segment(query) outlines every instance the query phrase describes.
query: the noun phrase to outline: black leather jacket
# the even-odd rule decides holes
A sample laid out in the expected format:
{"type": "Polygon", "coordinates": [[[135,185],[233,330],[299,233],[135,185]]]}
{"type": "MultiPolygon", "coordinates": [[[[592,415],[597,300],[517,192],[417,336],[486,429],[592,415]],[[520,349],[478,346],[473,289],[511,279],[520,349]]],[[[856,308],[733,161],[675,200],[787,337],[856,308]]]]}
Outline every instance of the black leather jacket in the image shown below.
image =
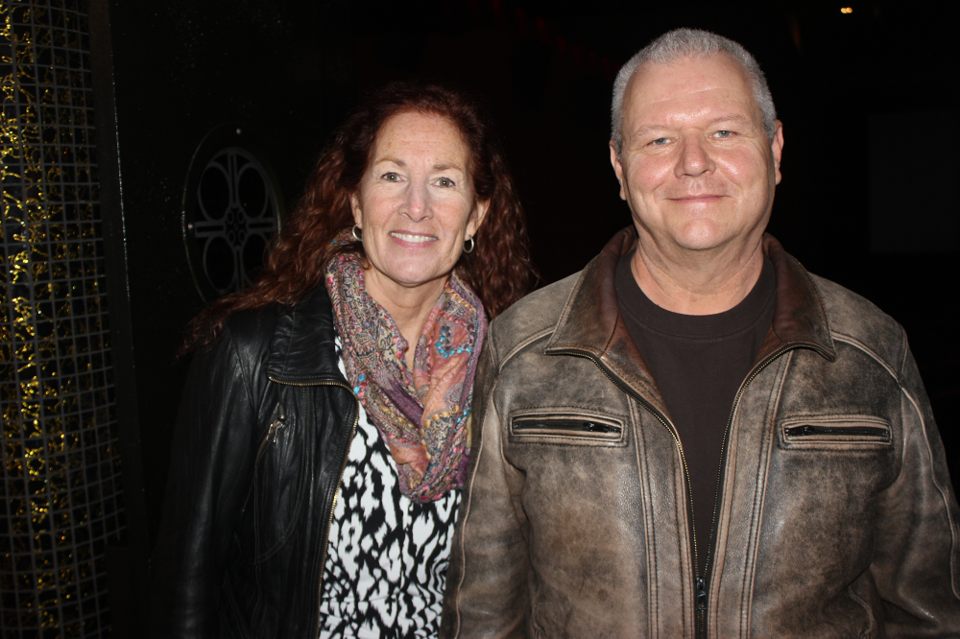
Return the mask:
{"type": "Polygon", "coordinates": [[[358,416],[358,403],[338,368],[331,304],[324,286],[320,286],[292,308],[271,308],[234,314],[213,346],[198,354],[190,372],[177,423],[168,487],[154,564],[154,636],[192,638],[247,637],[316,639],[318,631],[321,582],[334,499],[358,416]]]}

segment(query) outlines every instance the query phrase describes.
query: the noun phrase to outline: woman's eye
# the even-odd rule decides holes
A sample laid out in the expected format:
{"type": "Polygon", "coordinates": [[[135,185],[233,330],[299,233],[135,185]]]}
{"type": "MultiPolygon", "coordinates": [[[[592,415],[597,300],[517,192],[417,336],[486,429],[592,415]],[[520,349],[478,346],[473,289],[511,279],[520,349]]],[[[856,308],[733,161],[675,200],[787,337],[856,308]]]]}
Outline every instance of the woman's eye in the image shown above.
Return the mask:
{"type": "Polygon", "coordinates": [[[449,178],[445,177],[440,177],[437,183],[439,186],[446,187],[452,187],[456,185],[454,181],[449,178]]]}
{"type": "Polygon", "coordinates": [[[399,181],[400,177],[397,173],[393,172],[389,172],[382,175],[381,178],[382,180],[394,182],[399,181]]]}

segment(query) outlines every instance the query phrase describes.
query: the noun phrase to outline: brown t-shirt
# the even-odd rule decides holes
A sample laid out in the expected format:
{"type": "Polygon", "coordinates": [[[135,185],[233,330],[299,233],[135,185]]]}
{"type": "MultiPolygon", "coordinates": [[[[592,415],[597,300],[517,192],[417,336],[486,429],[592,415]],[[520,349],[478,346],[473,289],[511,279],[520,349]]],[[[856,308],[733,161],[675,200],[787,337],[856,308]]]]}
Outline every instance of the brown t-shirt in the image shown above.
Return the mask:
{"type": "Polygon", "coordinates": [[[715,315],[695,316],[669,312],[650,301],[637,284],[630,267],[631,254],[621,258],[617,268],[615,284],[620,310],[632,338],[655,380],[681,442],[690,477],[698,560],[700,575],[704,576],[708,544],[712,542],[713,512],[717,493],[723,444],[727,425],[739,387],[750,371],[772,321],[776,289],[775,275],[771,263],[766,259],[759,279],[747,297],[732,309],[715,315]]]}

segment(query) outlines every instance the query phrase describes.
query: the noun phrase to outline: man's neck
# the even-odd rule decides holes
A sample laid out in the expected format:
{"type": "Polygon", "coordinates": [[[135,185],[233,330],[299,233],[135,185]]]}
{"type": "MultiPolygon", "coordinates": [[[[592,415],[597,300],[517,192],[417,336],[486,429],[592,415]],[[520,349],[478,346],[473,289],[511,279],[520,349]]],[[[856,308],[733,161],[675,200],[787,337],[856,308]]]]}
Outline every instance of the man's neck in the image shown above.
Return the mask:
{"type": "Polygon", "coordinates": [[[645,250],[642,241],[638,246],[631,262],[631,271],[641,289],[648,298],[660,307],[672,312],[688,315],[710,315],[724,312],[733,308],[748,295],[759,278],[763,267],[763,253],[760,241],[737,250],[713,253],[690,253],[682,260],[657,259],[657,255],[645,250]]]}

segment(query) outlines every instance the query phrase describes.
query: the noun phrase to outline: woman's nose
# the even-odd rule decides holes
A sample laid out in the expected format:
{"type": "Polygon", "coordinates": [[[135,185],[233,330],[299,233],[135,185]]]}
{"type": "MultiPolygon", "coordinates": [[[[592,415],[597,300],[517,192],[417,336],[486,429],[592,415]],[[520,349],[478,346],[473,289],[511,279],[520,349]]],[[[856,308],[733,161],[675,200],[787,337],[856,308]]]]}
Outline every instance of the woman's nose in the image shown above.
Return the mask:
{"type": "Polygon", "coordinates": [[[430,213],[428,198],[427,187],[425,184],[411,183],[406,190],[406,199],[403,213],[410,219],[415,222],[428,217],[430,213]]]}

